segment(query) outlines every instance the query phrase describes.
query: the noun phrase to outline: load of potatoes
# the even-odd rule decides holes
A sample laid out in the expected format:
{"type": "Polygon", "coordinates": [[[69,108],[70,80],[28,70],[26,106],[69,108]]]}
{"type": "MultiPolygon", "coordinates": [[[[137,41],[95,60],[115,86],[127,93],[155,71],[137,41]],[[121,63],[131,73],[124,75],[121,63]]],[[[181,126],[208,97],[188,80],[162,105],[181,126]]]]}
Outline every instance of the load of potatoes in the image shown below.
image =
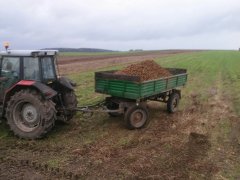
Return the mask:
{"type": "Polygon", "coordinates": [[[125,75],[136,76],[140,77],[140,82],[145,81],[157,79],[170,76],[172,75],[168,70],[163,68],[153,60],[146,60],[139,63],[130,65],[123,69],[119,71],[115,72],[115,74],[125,75]]]}

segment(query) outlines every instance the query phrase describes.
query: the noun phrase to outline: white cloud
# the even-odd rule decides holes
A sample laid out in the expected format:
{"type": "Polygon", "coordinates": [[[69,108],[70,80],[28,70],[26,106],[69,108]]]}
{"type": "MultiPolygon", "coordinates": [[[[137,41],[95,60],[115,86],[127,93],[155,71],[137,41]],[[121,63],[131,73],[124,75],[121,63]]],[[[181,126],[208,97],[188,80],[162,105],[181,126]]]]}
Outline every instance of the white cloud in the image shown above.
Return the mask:
{"type": "Polygon", "coordinates": [[[91,47],[126,50],[131,48],[154,49],[185,48],[220,48],[225,49],[236,48],[240,42],[239,34],[240,30],[240,2],[236,0],[184,0],[180,1],[176,0],[101,0],[90,0],[86,1],[80,0],[44,0],[40,1],[22,0],[10,0],[6,1],[0,0],[0,42],[8,40],[11,42],[13,48],[32,48],[55,47],[91,47]]]}

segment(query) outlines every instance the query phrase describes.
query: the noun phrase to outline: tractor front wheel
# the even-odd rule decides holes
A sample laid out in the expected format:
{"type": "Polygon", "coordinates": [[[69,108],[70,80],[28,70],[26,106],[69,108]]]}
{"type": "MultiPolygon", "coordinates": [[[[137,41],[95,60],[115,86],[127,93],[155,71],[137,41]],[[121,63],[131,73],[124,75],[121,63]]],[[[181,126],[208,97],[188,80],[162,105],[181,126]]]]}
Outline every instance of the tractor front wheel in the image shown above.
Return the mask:
{"type": "Polygon", "coordinates": [[[11,129],[15,134],[21,138],[30,139],[35,139],[43,137],[47,132],[49,132],[54,125],[56,116],[55,104],[50,100],[45,99],[36,91],[28,89],[24,89],[14,94],[9,101],[7,107],[6,111],[6,115],[7,121],[11,129]]]}

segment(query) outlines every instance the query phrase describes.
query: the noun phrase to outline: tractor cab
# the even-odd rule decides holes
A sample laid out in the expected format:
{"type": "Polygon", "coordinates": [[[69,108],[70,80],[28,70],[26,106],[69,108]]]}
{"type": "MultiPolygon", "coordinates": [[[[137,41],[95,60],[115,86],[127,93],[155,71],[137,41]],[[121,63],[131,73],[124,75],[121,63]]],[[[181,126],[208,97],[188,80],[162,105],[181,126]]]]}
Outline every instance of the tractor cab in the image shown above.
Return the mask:
{"type": "Polygon", "coordinates": [[[33,139],[40,138],[46,134],[53,127],[56,120],[68,121],[72,119],[75,113],[74,108],[77,108],[77,100],[74,91],[74,83],[65,77],[61,77],[58,75],[57,60],[58,51],[54,50],[7,50],[7,47],[5,52],[0,52],[0,116],[6,119],[10,127],[14,134],[22,138],[33,139]]]}
{"type": "MultiPolygon", "coordinates": [[[[56,56],[59,51],[43,51],[37,50],[39,51],[8,51],[0,53],[0,92],[4,92],[19,81],[22,80],[35,81],[43,83],[48,84],[57,80],[56,56]]],[[[0,93],[0,101],[2,101],[4,97],[4,93],[0,93]]]]}

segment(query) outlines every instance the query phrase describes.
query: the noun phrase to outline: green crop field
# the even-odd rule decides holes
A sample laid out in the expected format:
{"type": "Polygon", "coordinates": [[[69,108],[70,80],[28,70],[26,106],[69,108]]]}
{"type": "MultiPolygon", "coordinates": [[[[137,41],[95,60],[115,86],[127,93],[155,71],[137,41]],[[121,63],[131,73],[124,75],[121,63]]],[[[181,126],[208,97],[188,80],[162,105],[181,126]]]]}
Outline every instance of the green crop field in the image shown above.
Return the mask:
{"type": "MultiPolygon", "coordinates": [[[[29,141],[17,139],[9,131],[5,123],[0,125],[0,159],[7,157],[12,158],[16,161],[24,158],[42,165],[46,165],[51,168],[55,168],[75,174],[82,178],[94,179],[99,178],[121,179],[130,178],[183,179],[240,179],[240,96],[239,92],[240,86],[240,51],[206,51],[193,53],[179,54],[155,60],[163,67],[187,68],[189,76],[188,83],[182,90],[182,97],[179,112],[173,115],[167,114],[165,104],[149,103],[151,122],[147,128],[135,131],[129,131],[123,126],[122,118],[112,118],[105,114],[95,114],[91,117],[86,117],[79,113],[69,125],[58,123],[48,137],[41,140],[29,141]],[[9,147],[6,151],[3,147],[9,147]]],[[[95,104],[106,96],[94,93],[94,71],[69,75],[69,77],[77,83],[76,93],[80,105],[95,104]]],[[[124,66],[118,66],[94,70],[119,69],[124,66]]]]}

